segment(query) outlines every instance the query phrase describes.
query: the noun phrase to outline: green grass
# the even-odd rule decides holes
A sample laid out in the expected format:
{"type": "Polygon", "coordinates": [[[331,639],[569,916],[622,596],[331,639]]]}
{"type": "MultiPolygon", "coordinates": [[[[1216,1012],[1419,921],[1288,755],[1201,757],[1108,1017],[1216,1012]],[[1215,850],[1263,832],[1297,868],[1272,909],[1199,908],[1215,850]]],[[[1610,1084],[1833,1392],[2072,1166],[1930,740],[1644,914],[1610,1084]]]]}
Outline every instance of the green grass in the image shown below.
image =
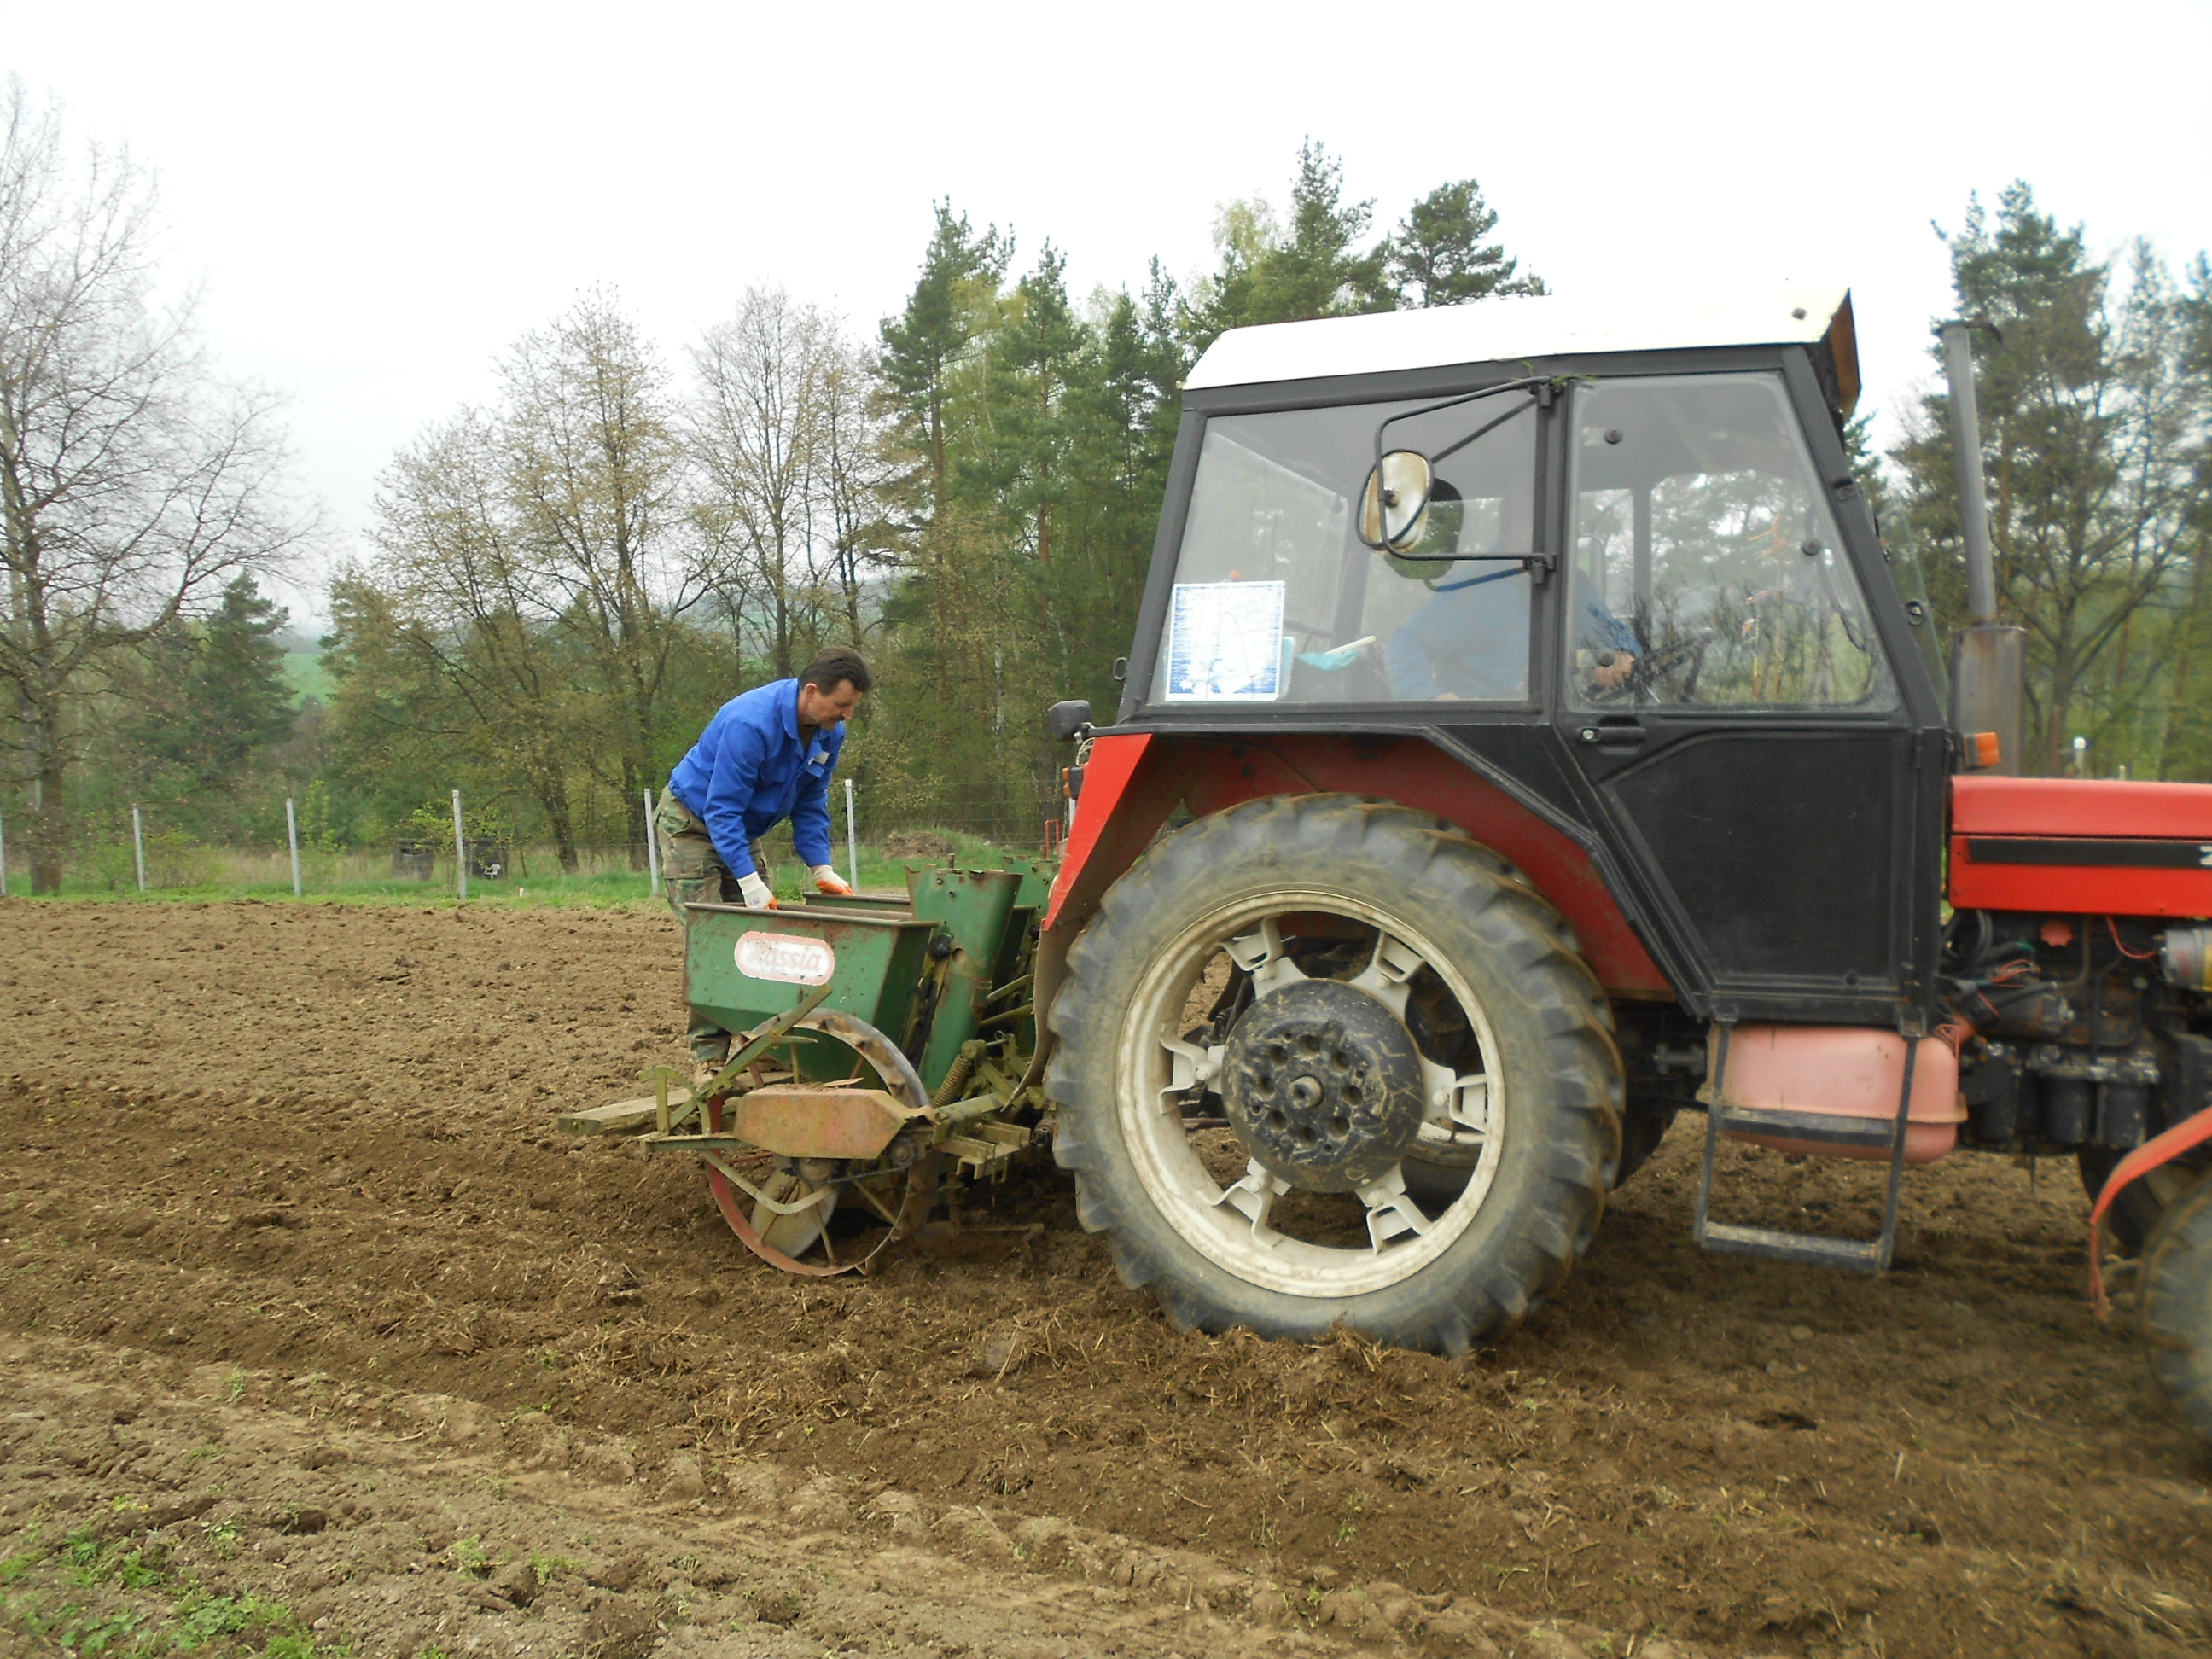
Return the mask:
{"type": "Polygon", "coordinates": [[[173,1565],[168,1547],[150,1536],[103,1544],[81,1528],[51,1551],[41,1547],[34,1528],[7,1562],[0,1597],[0,1638],[10,1633],[43,1638],[66,1654],[150,1659],[155,1655],[199,1654],[205,1659],[348,1659],[347,1644],[319,1640],[287,1605],[249,1592],[220,1596],[206,1589],[194,1575],[173,1565]]]}
{"type": "MultiPolygon", "coordinates": [[[[137,891],[131,879],[118,880],[114,869],[66,871],[58,899],[133,902],[215,902],[252,899],[276,904],[307,903],[452,905],[457,901],[450,854],[441,860],[430,883],[392,878],[389,854],[309,854],[303,855],[303,897],[294,899],[286,855],[228,853],[205,848],[210,872],[221,870],[221,878],[137,891]]],[[[647,872],[618,869],[562,873],[548,849],[536,848],[527,854],[527,873],[495,880],[471,877],[468,903],[504,908],[652,908],[665,902],[652,894],[647,872]]],[[[944,861],[918,857],[895,858],[865,844],[860,850],[862,890],[890,894],[904,891],[907,869],[944,861]]],[[[1010,857],[1035,857],[962,832],[939,832],[963,868],[990,868],[1010,857]]],[[[779,899],[793,901],[811,887],[787,842],[769,851],[779,899]]],[[[10,871],[10,894],[28,897],[27,872],[10,871]]],[[[842,842],[836,849],[839,873],[848,874],[842,842]]]]}

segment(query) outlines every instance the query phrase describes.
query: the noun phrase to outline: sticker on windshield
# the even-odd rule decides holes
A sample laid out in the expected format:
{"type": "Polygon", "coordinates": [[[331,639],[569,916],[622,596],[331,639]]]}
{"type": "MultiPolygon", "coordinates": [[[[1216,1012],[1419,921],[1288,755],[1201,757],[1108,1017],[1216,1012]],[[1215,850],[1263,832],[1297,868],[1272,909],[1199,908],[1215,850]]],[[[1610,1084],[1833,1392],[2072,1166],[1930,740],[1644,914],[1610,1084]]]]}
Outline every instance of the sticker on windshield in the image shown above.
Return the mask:
{"type": "Polygon", "coordinates": [[[818,986],[828,982],[835,969],[836,957],[830,945],[819,939],[755,932],[742,935],[734,947],[735,965],[747,977],[807,986],[818,986]]]}
{"type": "Polygon", "coordinates": [[[1173,590],[1167,645],[1166,700],[1200,702],[1273,701],[1280,697],[1284,678],[1285,641],[1282,630],[1285,594],[1284,581],[1177,583],[1173,590]]]}

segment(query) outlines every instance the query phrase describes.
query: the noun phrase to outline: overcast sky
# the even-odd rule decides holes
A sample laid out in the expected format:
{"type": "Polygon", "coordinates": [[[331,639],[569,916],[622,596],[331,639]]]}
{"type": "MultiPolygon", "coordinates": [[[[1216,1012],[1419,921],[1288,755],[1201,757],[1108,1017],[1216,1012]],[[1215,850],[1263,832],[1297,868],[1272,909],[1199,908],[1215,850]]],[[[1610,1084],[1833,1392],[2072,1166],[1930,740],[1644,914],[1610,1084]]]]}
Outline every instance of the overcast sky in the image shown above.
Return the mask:
{"type": "Polygon", "coordinates": [[[127,146],[161,179],[170,271],[204,284],[203,328],[228,368],[289,392],[301,467],[345,541],[365,524],[376,471],[422,425],[488,392],[495,355],[594,283],[617,289],[671,356],[750,284],[779,283],[871,330],[911,285],[936,198],[1016,232],[1024,264],[1048,235],[1067,256],[1071,288],[1139,283],[1153,253],[1184,278],[1208,266],[1217,204],[1258,191],[1281,206],[1301,139],[1310,133],[1343,159],[1348,196],[1375,198],[1381,228],[1438,182],[1474,175],[1498,210],[1506,246],[1563,293],[1835,280],[1854,289],[1869,399],[1893,410],[1926,374],[1927,325],[1948,295],[1944,252],[1931,230],[2020,176],[2102,250],[2145,234],[2178,264],[2212,244],[2212,4],[1461,4],[959,6],[143,4],[23,5],[0,7],[0,66],[63,103],[73,135],[127,146]]]}

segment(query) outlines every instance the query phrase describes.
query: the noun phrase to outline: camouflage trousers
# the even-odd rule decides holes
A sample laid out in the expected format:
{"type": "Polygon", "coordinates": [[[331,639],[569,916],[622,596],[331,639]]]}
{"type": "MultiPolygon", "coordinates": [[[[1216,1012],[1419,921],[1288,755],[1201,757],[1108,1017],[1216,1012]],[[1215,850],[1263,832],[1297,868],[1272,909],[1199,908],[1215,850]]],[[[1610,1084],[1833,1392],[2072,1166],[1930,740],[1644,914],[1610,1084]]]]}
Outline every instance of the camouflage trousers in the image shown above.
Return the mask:
{"type": "MultiPolygon", "coordinates": [[[[714,846],[706,823],[665,790],[655,816],[665,894],[680,921],[689,922],[688,902],[741,904],[742,896],[737,878],[732,874],[714,846]]],[[[729,1033],[696,1014],[690,1016],[686,1034],[696,1061],[720,1065],[728,1055],[729,1033]]],[[[755,869],[764,882],[773,880],[760,841],[750,843],[755,869]]]]}

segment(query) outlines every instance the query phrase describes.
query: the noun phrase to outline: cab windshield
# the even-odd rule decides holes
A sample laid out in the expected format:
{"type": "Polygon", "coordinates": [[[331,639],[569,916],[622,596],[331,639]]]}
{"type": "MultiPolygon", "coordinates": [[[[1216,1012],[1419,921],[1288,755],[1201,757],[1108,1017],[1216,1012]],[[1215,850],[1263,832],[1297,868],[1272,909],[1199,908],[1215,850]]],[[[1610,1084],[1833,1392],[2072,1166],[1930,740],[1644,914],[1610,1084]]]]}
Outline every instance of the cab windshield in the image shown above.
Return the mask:
{"type": "Polygon", "coordinates": [[[1436,465],[1437,485],[1416,554],[1528,552],[1534,528],[1536,410],[1532,395],[1520,391],[1437,410],[1433,398],[1215,417],[1207,422],[1150,698],[1163,703],[1378,702],[1453,699],[1518,702],[1529,697],[1531,577],[1517,561],[1426,562],[1372,553],[1354,533],[1358,499],[1375,457],[1377,425],[1395,415],[1389,442],[1435,456],[1460,445],[1436,465]]]}

